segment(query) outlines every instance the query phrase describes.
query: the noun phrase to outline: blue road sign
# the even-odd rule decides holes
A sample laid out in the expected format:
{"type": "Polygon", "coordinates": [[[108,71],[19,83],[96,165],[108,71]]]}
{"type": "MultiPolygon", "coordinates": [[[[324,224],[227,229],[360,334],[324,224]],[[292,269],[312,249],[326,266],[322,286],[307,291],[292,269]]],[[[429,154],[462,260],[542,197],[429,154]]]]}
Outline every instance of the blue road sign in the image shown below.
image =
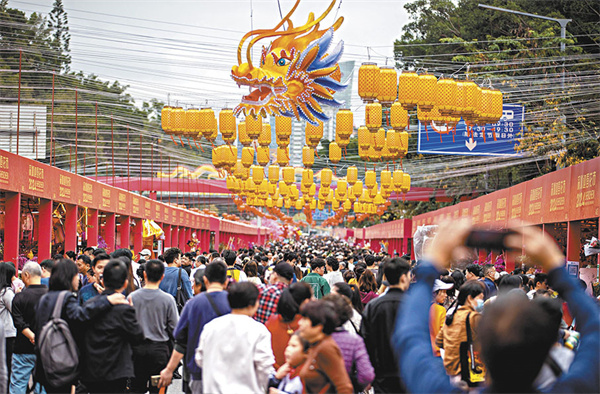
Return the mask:
{"type": "Polygon", "coordinates": [[[446,126],[428,125],[427,129],[419,121],[418,144],[418,153],[431,154],[460,155],[503,156],[521,156],[515,151],[516,139],[521,137],[525,111],[523,106],[507,104],[503,105],[503,117],[495,124],[485,126],[485,136],[484,127],[476,126],[472,128],[471,136],[463,119],[457,124],[455,132],[447,132],[446,126]]]}
{"type": "Polygon", "coordinates": [[[313,213],[312,216],[313,220],[318,221],[325,220],[332,216],[334,216],[334,212],[330,209],[320,210],[316,209],[313,213]]]}

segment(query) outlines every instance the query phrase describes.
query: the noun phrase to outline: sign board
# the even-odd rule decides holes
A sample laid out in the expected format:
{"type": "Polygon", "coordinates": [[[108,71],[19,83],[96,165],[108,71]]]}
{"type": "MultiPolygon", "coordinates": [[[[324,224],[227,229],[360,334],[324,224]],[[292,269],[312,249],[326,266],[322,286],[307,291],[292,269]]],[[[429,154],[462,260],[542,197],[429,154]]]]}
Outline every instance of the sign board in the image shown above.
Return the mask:
{"type": "Polygon", "coordinates": [[[521,135],[525,111],[523,106],[510,104],[504,104],[503,109],[503,117],[494,125],[489,124],[484,127],[474,126],[471,135],[463,119],[457,124],[455,131],[448,131],[445,125],[428,125],[427,128],[419,121],[418,144],[418,153],[431,154],[456,155],[497,156],[521,156],[515,150],[516,139],[521,135]]]}
{"type": "Polygon", "coordinates": [[[574,277],[577,278],[579,277],[579,262],[573,261],[567,261],[567,271],[569,275],[574,277]]]}

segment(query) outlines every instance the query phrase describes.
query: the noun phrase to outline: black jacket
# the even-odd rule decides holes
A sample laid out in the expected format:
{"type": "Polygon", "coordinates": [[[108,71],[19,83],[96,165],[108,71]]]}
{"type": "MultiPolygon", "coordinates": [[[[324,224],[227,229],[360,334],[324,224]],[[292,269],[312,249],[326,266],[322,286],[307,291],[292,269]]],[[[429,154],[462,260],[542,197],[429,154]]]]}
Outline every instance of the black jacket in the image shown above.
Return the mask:
{"type": "Polygon", "coordinates": [[[34,327],[36,314],[36,307],[40,299],[48,290],[45,285],[31,285],[14,296],[12,307],[12,311],[13,319],[17,334],[14,345],[14,353],[19,354],[34,354],[34,345],[21,332],[28,328],[34,331],[34,327]]]}
{"type": "MultiPolygon", "coordinates": [[[[112,305],[103,312],[98,314],[88,322],[82,351],[83,357],[81,380],[85,382],[112,380],[134,377],[134,370],[132,358],[132,346],[143,342],[144,338],[143,331],[136,318],[135,309],[127,304],[112,305]]],[[[113,291],[105,291],[102,295],[111,295],[113,291]]],[[[98,296],[85,303],[93,302],[98,296]]]]}

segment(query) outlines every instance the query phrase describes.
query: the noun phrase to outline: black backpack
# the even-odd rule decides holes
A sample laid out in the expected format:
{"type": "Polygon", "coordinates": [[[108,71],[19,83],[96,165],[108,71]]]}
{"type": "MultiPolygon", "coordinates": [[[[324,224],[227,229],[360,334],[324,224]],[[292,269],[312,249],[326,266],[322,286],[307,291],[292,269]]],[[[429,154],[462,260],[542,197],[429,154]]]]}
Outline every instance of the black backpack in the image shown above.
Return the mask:
{"type": "Polygon", "coordinates": [[[182,275],[181,271],[184,269],[180,268],[179,267],[178,277],[176,297],[175,296],[176,301],[176,305],[180,314],[189,299],[190,298],[185,290],[184,286],[183,288],[183,283],[181,275],[182,275]]]}
{"type": "Polygon", "coordinates": [[[69,294],[69,291],[61,291],[58,296],[50,319],[42,328],[40,335],[36,340],[39,349],[40,359],[47,382],[52,386],[56,387],[63,386],[72,382],[78,377],[79,355],[76,343],[70,331],[69,325],[61,317],[62,309],[65,297],[69,294]]]}

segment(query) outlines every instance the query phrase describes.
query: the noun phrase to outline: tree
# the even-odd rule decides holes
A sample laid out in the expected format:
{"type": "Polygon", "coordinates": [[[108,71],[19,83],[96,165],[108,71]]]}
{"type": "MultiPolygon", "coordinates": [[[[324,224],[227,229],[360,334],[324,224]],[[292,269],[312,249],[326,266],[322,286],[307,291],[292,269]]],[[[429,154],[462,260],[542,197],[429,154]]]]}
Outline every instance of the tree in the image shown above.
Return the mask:
{"type": "Polygon", "coordinates": [[[62,71],[68,71],[71,63],[70,50],[70,37],[67,14],[64,9],[62,0],[55,0],[51,11],[49,15],[48,26],[52,31],[51,46],[56,50],[56,62],[62,71]]]}

